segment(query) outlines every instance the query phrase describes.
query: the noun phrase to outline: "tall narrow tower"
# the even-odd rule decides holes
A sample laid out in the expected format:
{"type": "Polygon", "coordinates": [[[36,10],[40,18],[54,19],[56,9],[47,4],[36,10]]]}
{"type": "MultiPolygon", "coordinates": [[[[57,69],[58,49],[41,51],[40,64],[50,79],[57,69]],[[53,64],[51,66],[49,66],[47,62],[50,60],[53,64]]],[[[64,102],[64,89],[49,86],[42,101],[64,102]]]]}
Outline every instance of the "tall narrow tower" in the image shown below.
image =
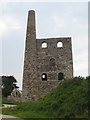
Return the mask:
{"type": "Polygon", "coordinates": [[[26,100],[28,95],[30,96],[30,93],[34,92],[33,91],[33,89],[31,89],[33,86],[33,81],[35,81],[37,77],[36,68],[36,35],[35,20],[35,12],[32,10],[28,12],[28,17],[27,26],[26,41],[25,54],[24,65],[23,80],[23,88],[22,92],[23,102],[25,98],[26,100]]]}

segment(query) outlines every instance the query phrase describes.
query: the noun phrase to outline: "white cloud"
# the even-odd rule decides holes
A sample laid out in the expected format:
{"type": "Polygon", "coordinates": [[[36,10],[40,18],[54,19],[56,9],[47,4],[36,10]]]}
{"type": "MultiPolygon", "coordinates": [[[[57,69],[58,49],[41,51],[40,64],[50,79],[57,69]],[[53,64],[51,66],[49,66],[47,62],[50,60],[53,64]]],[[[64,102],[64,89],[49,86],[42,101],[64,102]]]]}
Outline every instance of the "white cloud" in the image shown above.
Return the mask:
{"type": "Polygon", "coordinates": [[[85,76],[88,75],[88,49],[83,51],[82,52],[82,53],[78,54],[77,53],[74,57],[74,73],[75,77],[77,75],[85,76]]]}
{"type": "Polygon", "coordinates": [[[15,30],[17,31],[20,30],[22,25],[21,24],[19,21],[19,20],[14,17],[10,15],[6,16],[3,16],[0,20],[0,36],[2,36],[6,34],[10,31],[15,30]]]}
{"type": "Polygon", "coordinates": [[[83,76],[88,76],[88,63],[85,62],[84,65],[81,61],[79,64],[75,63],[74,70],[74,76],[80,76],[78,75],[85,77],[83,76]]]}
{"type": "MultiPolygon", "coordinates": [[[[56,33],[57,32],[61,31],[59,30],[62,29],[62,31],[66,31],[66,32],[71,34],[71,32],[72,34],[74,30],[74,35],[75,34],[82,34],[82,32],[86,32],[84,31],[88,32],[88,21],[84,21],[82,20],[84,19],[80,19],[78,16],[73,18],[72,16],[67,18],[67,16],[65,17],[64,15],[62,18],[59,16],[53,18],[54,20],[55,25],[54,28],[56,28],[55,31],[57,29],[56,33]],[[76,30],[78,32],[75,33],[76,30]]],[[[88,20],[88,18],[86,19],[88,20]]]]}
{"type": "Polygon", "coordinates": [[[65,23],[65,21],[61,18],[56,15],[54,15],[52,19],[54,24],[54,26],[56,29],[54,30],[62,29],[64,27],[65,23]]]}

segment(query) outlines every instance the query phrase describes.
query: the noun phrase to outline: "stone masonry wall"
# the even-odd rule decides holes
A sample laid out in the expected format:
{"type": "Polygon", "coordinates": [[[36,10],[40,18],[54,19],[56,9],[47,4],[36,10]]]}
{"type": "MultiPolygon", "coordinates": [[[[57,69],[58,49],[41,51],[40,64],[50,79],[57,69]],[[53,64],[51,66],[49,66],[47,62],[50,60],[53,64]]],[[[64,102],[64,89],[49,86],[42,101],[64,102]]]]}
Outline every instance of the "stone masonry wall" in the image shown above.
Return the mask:
{"type": "Polygon", "coordinates": [[[62,72],[64,74],[64,78],[72,78],[73,76],[73,68],[72,55],[72,51],[71,38],[69,37],[65,38],[57,38],[41,39],[37,39],[37,69],[38,75],[37,73],[38,77],[37,75],[38,80],[41,80],[41,77],[43,73],[46,73],[48,78],[48,80],[58,80],[58,73],[62,72]],[[50,66],[50,59],[53,59],[51,58],[55,59],[55,66],[50,66]],[[63,47],[58,48],[57,45],[58,42],[62,42],[63,43],[63,47]],[[43,42],[47,43],[47,48],[42,48],[42,43],[45,43],[43,42]]]}

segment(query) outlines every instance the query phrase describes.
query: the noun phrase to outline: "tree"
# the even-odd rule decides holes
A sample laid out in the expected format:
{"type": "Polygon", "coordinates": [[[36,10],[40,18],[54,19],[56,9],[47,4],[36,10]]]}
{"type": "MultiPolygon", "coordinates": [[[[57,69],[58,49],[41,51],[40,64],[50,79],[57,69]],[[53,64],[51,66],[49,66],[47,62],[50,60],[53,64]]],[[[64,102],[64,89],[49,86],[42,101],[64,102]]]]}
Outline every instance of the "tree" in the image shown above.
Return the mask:
{"type": "MultiPolygon", "coordinates": [[[[6,97],[12,94],[10,93],[12,92],[14,88],[20,88],[16,85],[17,81],[13,76],[3,76],[1,77],[2,79],[2,86],[1,84],[2,90],[2,96],[6,97]]],[[[1,79],[0,78],[0,80],[1,80],[1,79]]]]}

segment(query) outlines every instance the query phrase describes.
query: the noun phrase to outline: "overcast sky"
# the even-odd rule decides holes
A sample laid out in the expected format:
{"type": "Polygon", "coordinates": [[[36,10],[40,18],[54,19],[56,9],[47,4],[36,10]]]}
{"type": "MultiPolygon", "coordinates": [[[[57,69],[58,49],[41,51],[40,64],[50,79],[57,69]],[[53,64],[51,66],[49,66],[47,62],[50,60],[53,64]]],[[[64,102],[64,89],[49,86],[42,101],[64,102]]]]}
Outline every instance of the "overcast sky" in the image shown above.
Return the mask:
{"type": "MultiPolygon", "coordinates": [[[[1,3],[0,6],[0,52],[2,46],[2,64],[0,60],[0,66],[2,65],[2,74],[0,68],[0,74],[7,75],[13,75],[18,81],[21,90],[22,82],[23,71],[24,59],[25,44],[26,32],[28,10],[35,10],[36,14],[36,32],[37,38],[59,37],[72,37],[72,44],[73,58],[74,76],[87,76],[88,74],[88,3],[86,2],[80,2],[82,3],[74,2],[76,3],[67,2],[61,3],[63,2],[57,2],[43,3],[37,2],[39,3],[33,2],[35,3],[27,2],[21,2],[13,3],[9,2],[11,3],[1,3]]],[[[1,57],[0,55],[0,59],[1,61],[1,57]]]]}

